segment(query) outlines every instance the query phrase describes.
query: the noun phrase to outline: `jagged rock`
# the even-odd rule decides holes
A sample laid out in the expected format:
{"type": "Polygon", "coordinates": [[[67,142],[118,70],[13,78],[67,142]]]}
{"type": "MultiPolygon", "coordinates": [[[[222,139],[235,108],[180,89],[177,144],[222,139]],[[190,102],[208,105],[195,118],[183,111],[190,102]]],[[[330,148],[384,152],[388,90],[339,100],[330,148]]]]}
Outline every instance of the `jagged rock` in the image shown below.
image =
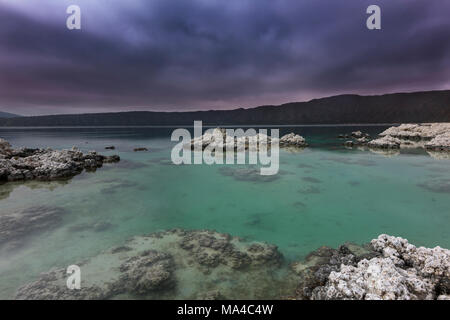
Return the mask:
{"type": "Polygon", "coordinates": [[[100,155],[93,151],[86,154],[84,154],[74,147],[70,150],[34,149],[24,148],[16,149],[12,149],[6,141],[2,140],[0,144],[0,153],[3,157],[0,157],[0,181],[4,181],[40,180],[54,180],[72,177],[80,173],[85,169],[89,170],[93,170],[100,167],[105,163],[120,162],[120,157],[116,155],[110,156],[106,156],[100,155]]]}
{"type": "Polygon", "coordinates": [[[280,292],[287,294],[293,290],[292,281],[283,281],[283,287],[277,286],[278,280],[272,278],[273,274],[279,270],[282,258],[276,247],[263,243],[245,242],[238,238],[213,231],[203,230],[186,231],[179,228],[142,236],[136,236],[121,246],[109,249],[78,264],[81,271],[81,289],[75,290],[68,289],[66,283],[68,275],[64,269],[56,269],[43,274],[35,281],[25,285],[17,290],[16,299],[112,299],[119,297],[154,299],[187,298],[191,299],[246,298],[279,297],[280,292]],[[248,286],[246,281],[255,281],[256,286],[248,286]]]}
{"type": "Polygon", "coordinates": [[[280,264],[282,257],[276,246],[265,244],[253,244],[247,247],[240,248],[236,247],[236,240],[225,234],[221,234],[209,231],[201,231],[203,232],[189,233],[184,236],[180,244],[180,247],[191,252],[199,264],[207,267],[214,268],[220,264],[224,264],[236,269],[252,266],[256,266],[265,264],[278,265],[280,264]]]}
{"type": "Polygon", "coordinates": [[[108,150],[115,150],[115,146],[106,146],[105,149],[108,150]]]}
{"type": "Polygon", "coordinates": [[[432,156],[439,159],[446,159],[447,157],[444,152],[450,151],[450,123],[432,123],[430,124],[403,124],[399,126],[391,127],[381,133],[380,134],[381,138],[371,141],[368,145],[372,148],[394,149],[407,148],[425,148],[430,154],[432,156]]]}
{"type": "Polygon", "coordinates": [[[369,142],[368,145],[371,148],[392,149],[399,149],[401,144],[401,140],[397,138],[387,135],[386,135],[381,138],[376,139],[369,142]]]}
{"type": "Polygon", "coordinates": [[[437,151],[450,151],[450,128],[449,131],[439,135],[435,137],[430,141],[425,144],[425,148],[428,150],[437,151]]]}
{"type": "Polygon", "coordinates": [[[398,300],[427,299],[431,298],[433,289],[431,281],[417,277],[413,269],[408,271],[396,268],[392,260],[385,258],[372,258],[374,259],[360,261],[356,267],[349,265],[342,265],[339,272],[334,271],[330,273],[326,286],[315,288],[312,294],[312,299],[328,300],[335,299],[380,300],[398,300]]]}
{"type": "Polygon", "coordinates": [[[150,291],[173,285],[173,263],[171,255],[155,251],[156,250],[149,250],[144,252],[139,256],[130,258],[120,266],[120,270],[122,273],[120,280],[121,284],[116,286],[123,287],[126,291],[138,294],[145,294],[150,291]]]}
{"type": "Polygon", "coordinates": [[[347,148],[359,147],[367,145],[367,144],[370,140],[369,139],[370,135],[367,134],[360,131],[355,131],[350,134],[343,135],[339,135],[339,138],[347,138],[345,139],[351,138],[351,140],[347,140],[342,144],[347,148]]]}
{"type": "Polygon", "coordinates": [[[322,247],[312,252],[302,261],[293,263],[291,266],[292,271],[299,275],[301,279],[296,291],[297,298],[302,299],[312,299],[313,289],[325,285],[331,272],[334,271],[339,271],[341,264],[346,264],[356,266],[357,263],[363,259],[375,257],[380,255],[368,246],[360,246],[350,243],[346,243],[338,248],[337,250],[327,247],[322,247]]]}
{"type": "Polygon", "coordinates": [[[312,290],[310,298],[315,299],[364,299],[368,300],[381,299],[393,300],[428,299],[444,298],[449,294],[450,270],[450,250],[437,247],[432,249],[421,247],[417,248],[405,239],[381,234],[377,239],[371,241],[372,248],[383,256],[370,259],[363,259],[356,265],[349,263],[343,263],[338,270],[333,270],[329,275],[324,285],[319,285],[312,290]]]}
{"type": "Polygon", "coordinates": [[[207,146],[211,149],[226,151],[227,146],[231,146],[233,150],[258,150],[262,147],[269,149],[273,143],[278,142],[279,146],[285,148],[292,147],[303,148],[307,146],[305,139],[299,135],[292,133],[286,135],[281,138],[276,140],[262,133],[258,133],[254,135],[238,137],[232,136],[228,136],[225,129],[218,128],[206,132],[202,136],[192,139],[190,143],[185,145],[186,148],[204,150],[207,146]]]}
{"type": "Polygon", "coordinates": [[[280,138],[279,143],[280,147],[300,147],[298,148],[307,147],[308,145],[305,139],[301,136],[294,133],[290,133],[285,135],[280,138]]]}
{"type": "Polygon", "coordinates": [[[380,134],[380,136],[389,136],[397,138],[404,140],[430,140],[437,136],[445,133],[450,131],[450,123],[431,123],[429,124],[402,124],[399,126],[394,126],[389,128],[380,134]]]}
{"type": "Polygon", "coordinates": [[[6,152],[10,152],[11,150],[11,146],[9,142],[1,138],[0,139],[0,154],[5,154],[6,152]]]}

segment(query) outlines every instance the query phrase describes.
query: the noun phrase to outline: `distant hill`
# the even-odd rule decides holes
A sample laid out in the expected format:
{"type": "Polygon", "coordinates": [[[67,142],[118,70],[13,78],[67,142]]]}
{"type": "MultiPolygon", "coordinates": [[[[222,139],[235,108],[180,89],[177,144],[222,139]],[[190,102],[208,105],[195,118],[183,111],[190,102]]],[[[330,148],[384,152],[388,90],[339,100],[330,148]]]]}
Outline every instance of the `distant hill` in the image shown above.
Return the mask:
{"type": "Polygon", "coordinates": [[[21,116],[14,114],[5,112],[1,112],[0,110],[0,118],[12,118],[19,117],[21,116]]]}
{"type": "Polygon", "coordinates": [[[204,125],[259,125],[330,124],[408,123],[417,122],[450,122],[450,90],[445,91],[436,91],[389,94],[376,96],[342,95],[312,100],[307,102],[295,102],[276,106],[270,105],[247,109],[222,110],[218,111],[178,112],[131,112],[59,115],[14,118],[0,119],[0,126],[116,126],[139,125],[192,125],[194,120],[202,120],[204,125]]]}

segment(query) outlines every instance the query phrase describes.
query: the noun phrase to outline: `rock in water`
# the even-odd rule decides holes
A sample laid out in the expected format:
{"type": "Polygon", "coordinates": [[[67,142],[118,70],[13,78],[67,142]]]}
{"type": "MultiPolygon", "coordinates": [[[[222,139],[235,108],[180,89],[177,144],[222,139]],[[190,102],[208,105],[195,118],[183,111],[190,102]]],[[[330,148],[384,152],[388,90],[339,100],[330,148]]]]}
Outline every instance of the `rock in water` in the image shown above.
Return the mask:
{"type": "Polygon", "coordinates": [[[65,210],[61,208],[55,207],[37,206],[24,209],[19,211],[7,212],[3,212],[0,216],[0,246],[13,244],[13,247],[20,245],[32,234],[37,231],[46,230],[55,226],[61,221],[62,216],[65,212],[65,210]]]}
{"type": "Polygon", "coordinates": [[[2,139],[0,142],[0,181],[7,182],[5,181],[41,180],[46,180],[46,181],[72,177],[80,173],[85,169],[92,170],[100,167],[105,163],[120,162],[120,157],[116,155],[110,156],[106,156],[100,155],[93,151],[84,154],[74,147],[70,150],[32,149],[24,148],[16,149],[12,149],[9,143],[2,139]]]}
{"type": "Polygon", "coordinates": [[[297,147],[301,148],[309,146],[308,145],[305,140],[302,136],[292,133],[288,133],[290,134],[285,135],[280,138],[279,143],[280,147],[297,147]]]}
{"type": "Polygon", "coordinates": [[[368,146],[371,148],[392,149],[399,149],[401,144],[401,140],[397,138],[389,136],[384,136],[380,138],[373,140],[368,143],[368,146]]]}
{"type": "Polygon", "coordinates": [[[450,131],[443,134],[439,135],[435,137],[430,141],[425,144],[425,148],[428,150],[435,151],[450,151],[450,131]]]}
{"type": "MultiPolygon", "coordinates": [[[[433,152],[446,152],[450,151],[450,123],[433,123],[429,124],[403,124],[399,126],[391,127],[380,134],[381,138],[371,141],[368,145],[372,148],[395,149],[417,147],[423,148],[433,152]]],[[[436,155],[436,158],[446,158],[441,156],[436,155]]]]}
{"type": "Polygon", "coordinates": [[[275,246],[256,242],[248,243],[230,235],[206,230],[187,231],[176,229],[167,231],[135,237],[124,245],[107,250],[79,264],[82,276],[81,290],[69,290],[66,285],[67,274],[64,269],[53,270],[43,274],[35,281],[18,288],[16,299],[105,299],[126,296],[132,298],[155,299],[187,299],[248,298],[279,297],[281,291],[287,294],[293,290],[292,281],[283,281],[286,287],[276,286],[280,283],[272,277],[274,273],[280,270],[282,257],[275,246]],[[249,281],[253,284],[248,286],[249,281]]]}
{"type": "Polygon", "coordinates": [[[339,270],[330,273],[324,285],[318,286],[312,290],[311,299],[354,299],[377,300],[444,299],[450,294],[448,284],[450,280],[450,250],[437,247],[431,249],[422,247],[417,248],[404,239],[381,234],[377,239],[372,240],[371,245],[374,250],[382,255],[371,259],[364,259],[355,264],[343,263],[339,270]]]}

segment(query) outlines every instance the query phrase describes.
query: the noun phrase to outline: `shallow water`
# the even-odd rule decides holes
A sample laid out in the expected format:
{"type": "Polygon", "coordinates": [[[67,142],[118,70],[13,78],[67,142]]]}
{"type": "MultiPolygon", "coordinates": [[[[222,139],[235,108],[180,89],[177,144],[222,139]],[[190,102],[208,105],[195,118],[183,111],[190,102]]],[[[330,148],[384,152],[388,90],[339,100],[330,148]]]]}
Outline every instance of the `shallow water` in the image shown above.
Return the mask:
{"type": "Polygon", "coordinates": [[[0,249],[0,298],[12,298],[17,287],[35,279],[39,274],[52,268],[70,265],[97,254],[103,250],[121,244],[132,236],[178,227],[186,229],[212,229],[255,241],[265,241],[277,245],[288,261],[301,258],[321,245],[335,246],[347,241],[365,243],[382,233],[405,237],[415,245],[450,247],[450,160],[437,160],[418,150],[406,151],[397,156],[388,157],[365,150],[346,150],[335,136],[359,129],[373,134],[383,131],[386,127],[309,127],[281,128],[281,134],[293,131],[303,135],[312,146],[299,153],[280,151],[280,173],[267,180],[257,175],[241,176],[233,171],[240,166],[208,165],[175,166],[170,164],[171,128],[130,128],[0,129],[0,137],[7,139],[15,146],[69,148],[75,145],[84,151],[95,150],[104,154],[119,154],[123,160],[118,164],[107,165],[93,173],[84,173],[64,183],[25,183],[0,185],[0,214],[26,208],[49,207],[64,208],[63,220],[57,227],[31,234],[23,245],[13,250],[0,249]],[[134,147],[148,147],[150,152],[133,152],[134,147]],[[117,150],[109,151],[103,149],[113,144],[117,150]]]}

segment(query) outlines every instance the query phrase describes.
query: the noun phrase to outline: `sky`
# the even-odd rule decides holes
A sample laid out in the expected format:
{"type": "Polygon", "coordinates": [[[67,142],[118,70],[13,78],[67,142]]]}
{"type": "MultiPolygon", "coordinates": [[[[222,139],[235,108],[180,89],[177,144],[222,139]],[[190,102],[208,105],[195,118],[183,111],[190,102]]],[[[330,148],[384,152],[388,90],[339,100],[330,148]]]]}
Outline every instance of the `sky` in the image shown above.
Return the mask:
{"type": "Polygon", "coordinates": [[[0,0],[0,110],[25,115],[123,111],[134,110],[176,111],[244,108],[262,105],[279,104],[347,93],[368,94],[450,89],[450,1],[432,0],[126,0],[0,0]],[[367,30],[367,7],[373,3],[381,8],[381,30],[367,30]],[[67,30],[67,7],[74,4],[81,8],[81,30],[67,30]]]}

